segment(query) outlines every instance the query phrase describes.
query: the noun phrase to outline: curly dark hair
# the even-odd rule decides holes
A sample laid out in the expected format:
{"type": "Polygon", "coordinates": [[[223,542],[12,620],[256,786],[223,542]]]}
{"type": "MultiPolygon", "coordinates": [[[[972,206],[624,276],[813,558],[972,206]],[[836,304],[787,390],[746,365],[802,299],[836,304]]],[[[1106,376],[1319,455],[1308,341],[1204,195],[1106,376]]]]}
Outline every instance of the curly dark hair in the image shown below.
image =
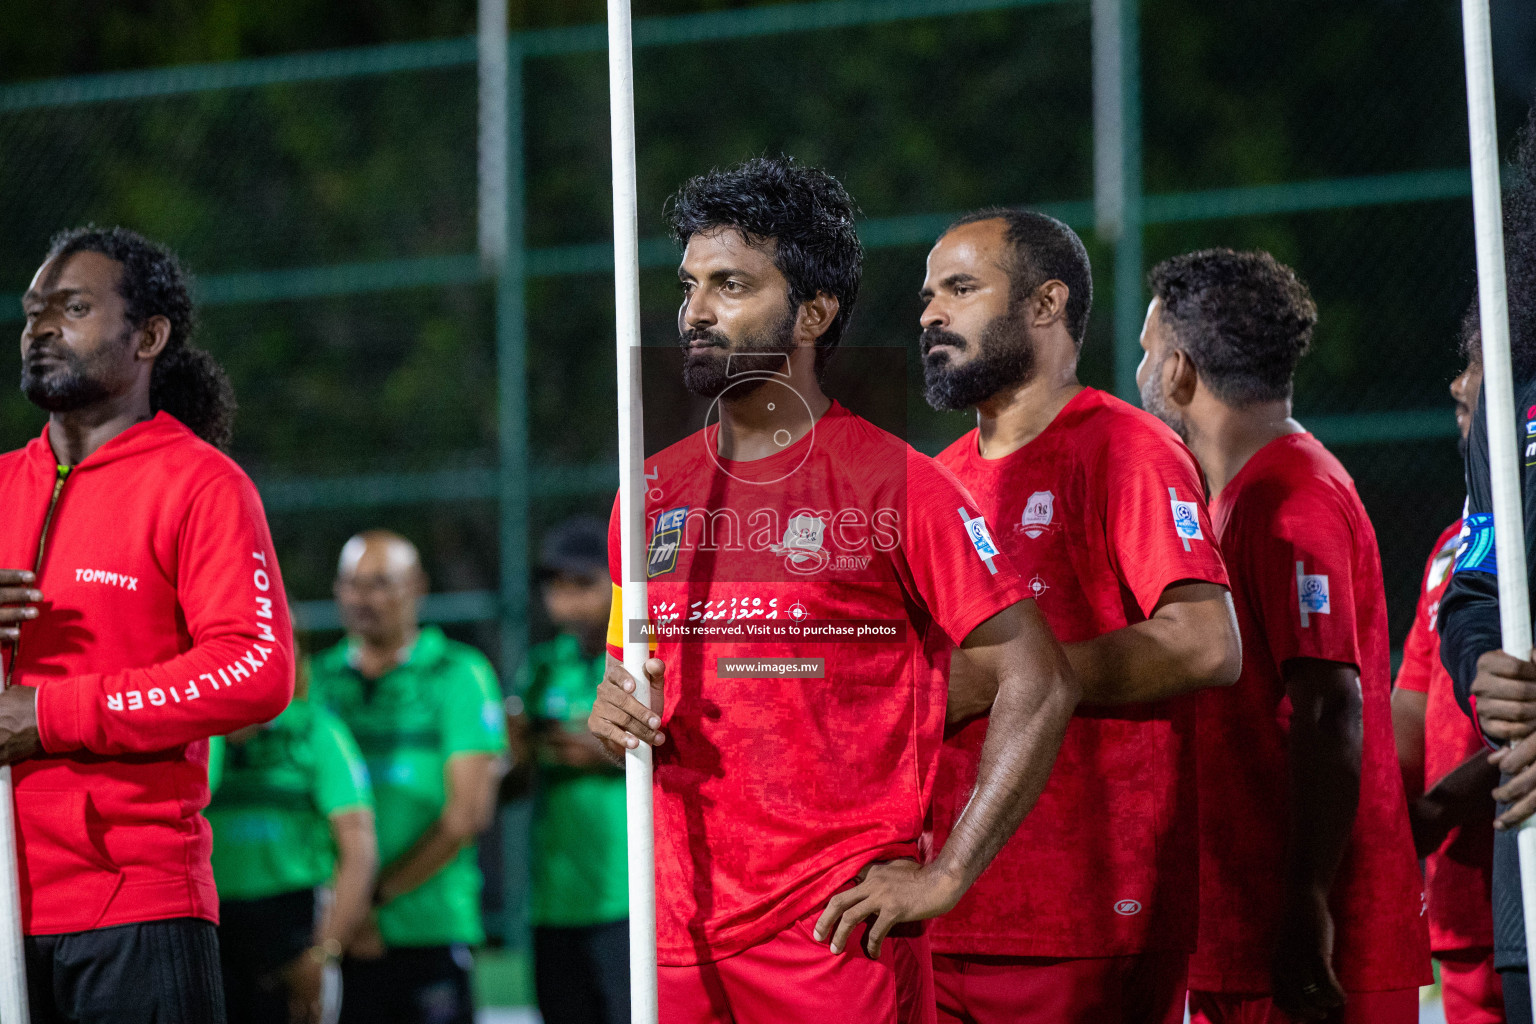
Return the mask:
{"type": "Polygon", "coordinates": [[[1464,313],[1459,326],[1458,351],[1468,364],[1474,366],[1481,366],[1482,361],[1481,340],[1480,307],[1478,301],[1475,297],[1471,304],[1464,313]]]}
{"type": "Polygon", "coordinates": [[[151,370],[150,400],[152,411],[164,411],[177,418],[207,442],[227,451],[232,435],[237,401],[226,373],[210,353],[190,343],[197,324],[189,278],[176,256],[168,249],[122,227],[102,228],[90,225],[57,233],[50,241],[47,261],[81,252],[96,252],[122,264],[118,290],[125,303],[127,321],[137,329],[153,316],[166,316],[171,328],[169,340],[151,370]]]}
{"type": "Polygon", "coordinates": [[[1014,308],[1048,280],[1059,280],[1069,288],[1065,315],[1067,328],[1079,351],[1084,343],[1092,302],[1092,275],[1088,254],[1079,236],[1066,224],[1045,214],[1020,208],[990,207],[964,216],[948,227],[945,233],[967,224],[996,219],[1005,222],[1005,240],[1009,246],[1010,258],[1006,267],[1010,280],[1010,306],[1014,308]]]}
{"type": "Polygon", "coordinates": [[[1263,251],[1239,252],[1228,249],[1207,249],[1170,258],[1155,266],[1149,275],[1149,287],[1162,304],[1162,314],[1179,348],[1190,356],[1202,381],[1220,401],[1235,408],[1291,398],[1294,372],[1299,359],[1309,351],[1318,312],[1306,286],[1291,269],[1263,251]]]}
{"type": "Polygon", "coordinates": [[[688,180],[666,203],[664,211],[672,237],[683,246],[694,233],[722,227],[734,228],[751,244],[775,241],[774,264],[788,281],[788,298],[793,307],[823,292],[839,300],[839,311],[818,342],[816,364],[819,371],[844,335],[856,301],[861,280],[863,252],[855,227],[856,206],[843,185],[825,170],[798,164],[792,157],[754,158],[723,171],[715,170],[688,180]]]}

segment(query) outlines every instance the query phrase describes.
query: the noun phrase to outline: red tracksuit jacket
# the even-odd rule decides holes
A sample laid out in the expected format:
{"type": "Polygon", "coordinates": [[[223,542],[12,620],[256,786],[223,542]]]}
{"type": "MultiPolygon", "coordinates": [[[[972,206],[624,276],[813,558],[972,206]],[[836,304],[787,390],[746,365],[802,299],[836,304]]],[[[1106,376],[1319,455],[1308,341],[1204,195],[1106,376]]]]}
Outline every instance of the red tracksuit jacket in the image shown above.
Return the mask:
{"type": "Polygon", "coordinates": [[[32,569],[41,561],[38,586],[45,596],[38,618],[22,625],[17,650],[4,655],[13,683],[38,688],[37,717],[44,754],[14,766],[24,931],[42,936],[187,915],[217,921],[209,826],[200,813],[208,800],[207,737],[273,718],[288,704],[293,688],[292,631],[273,546],[257,492],[238,466],[171,416],[162,413],[128,429],[63,475],[44,434],[21,450],[0,455],[0,569],[32,569]]]}

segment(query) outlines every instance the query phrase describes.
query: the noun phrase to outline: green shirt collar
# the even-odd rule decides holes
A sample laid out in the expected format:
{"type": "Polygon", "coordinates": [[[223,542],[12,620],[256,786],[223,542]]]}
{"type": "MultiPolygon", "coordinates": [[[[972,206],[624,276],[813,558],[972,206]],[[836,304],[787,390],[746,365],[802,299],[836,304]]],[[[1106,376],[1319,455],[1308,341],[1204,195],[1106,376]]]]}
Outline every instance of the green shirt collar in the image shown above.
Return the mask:
{"type": "MultiPolygon", "coordinates": [[[[440,628],[434,625],[428,625],[420,628],[416,641],[410,648],[403,661],[384,675],[387,676],[404,668],[418,668],[441,659],[446,651],[447,639],[440,628]]],[[[349,636],[341,643],[343,663],[355,669],[354,652],[359,642],[349,636]]]]}

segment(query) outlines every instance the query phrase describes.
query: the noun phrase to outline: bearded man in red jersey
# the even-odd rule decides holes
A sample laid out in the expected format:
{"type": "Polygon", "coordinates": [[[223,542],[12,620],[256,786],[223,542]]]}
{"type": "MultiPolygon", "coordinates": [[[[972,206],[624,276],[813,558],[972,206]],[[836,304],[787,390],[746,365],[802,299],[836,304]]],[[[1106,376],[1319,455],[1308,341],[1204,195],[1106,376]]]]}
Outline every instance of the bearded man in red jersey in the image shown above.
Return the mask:
{"type": "MultiPolygon", "coordinates": [[[[991,209],[967,216],[941,236],[928,257],[921,339],[927,399],[936,409],[975,409],[977,426],[938,457],[976,497],[1070,659],[1085,694],[1041,799],[986,874],[931,930],[940,1020],[973,1024],[1012,1022],[1181,1022],[1187,958],[1194,947],[1198,905],[1193,704],[1188,691],[1235,681],[1241,657],[1226,573],[1214,543],[1198,465],[1174,432],[1145,412],[1077,381],[1076,367],[1091,308],[1091,271],[1086,250],[1072,229],[1048,216],[1025,210],[991,209]]],[[[934,812],[935,840],[946,838],[963,808],[993,721],[980,713],[946,736],[934,812]]],[[[967,671],[966,654],[958,652],[951,681],[967,671]]]]}

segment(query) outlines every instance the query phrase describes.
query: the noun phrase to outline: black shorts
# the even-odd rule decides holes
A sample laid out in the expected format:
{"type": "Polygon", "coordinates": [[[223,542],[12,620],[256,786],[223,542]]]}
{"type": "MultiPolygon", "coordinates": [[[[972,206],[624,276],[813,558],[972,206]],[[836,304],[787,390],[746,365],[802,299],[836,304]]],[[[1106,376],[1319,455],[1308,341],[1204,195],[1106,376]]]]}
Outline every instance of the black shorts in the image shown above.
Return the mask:
{"type": "Polygon", "coordinates": [[[626,1024],[631,1020],[630,999],[628,920],[583,927],[534,927],[536,997],[545,1024],[626,1024]]]}
{"type": "Polygon", "coordinates": [[[226,1019],[224,993],[220,977],[218,939],[213,923],[195,918],[175,918],[51,936],[29,936],[25,939],[31,1024],[224,1024],[226,1019]]]}
{"type": "Polygon", "coordinates": [[[310,888],[265,898],[249,900],[221,900],[219,932],[221,954],[226,961],[233,961],[256,973],[277,970],[313,946],[318,913],[316,889],[310,888]]]}
{"type": "Polygon", "coordinates": [[[341,1024],[474,1024],[474,1009],[471,982],[472,958],[466,945],[419,947],[390,947],[382,958],[372,960],[344,959],[342,965],[342,985],[341,1024]]]}
{"type": "Polygon", "coordinates": [[[317,914],[317,892],[312,888],[251,900],[227,900],[221,901],[219,933],[221,967],[230,1024],[286,1024],[288,1017],[288,994],[281,977],[281,969],[313,945],[317,914]]]}

